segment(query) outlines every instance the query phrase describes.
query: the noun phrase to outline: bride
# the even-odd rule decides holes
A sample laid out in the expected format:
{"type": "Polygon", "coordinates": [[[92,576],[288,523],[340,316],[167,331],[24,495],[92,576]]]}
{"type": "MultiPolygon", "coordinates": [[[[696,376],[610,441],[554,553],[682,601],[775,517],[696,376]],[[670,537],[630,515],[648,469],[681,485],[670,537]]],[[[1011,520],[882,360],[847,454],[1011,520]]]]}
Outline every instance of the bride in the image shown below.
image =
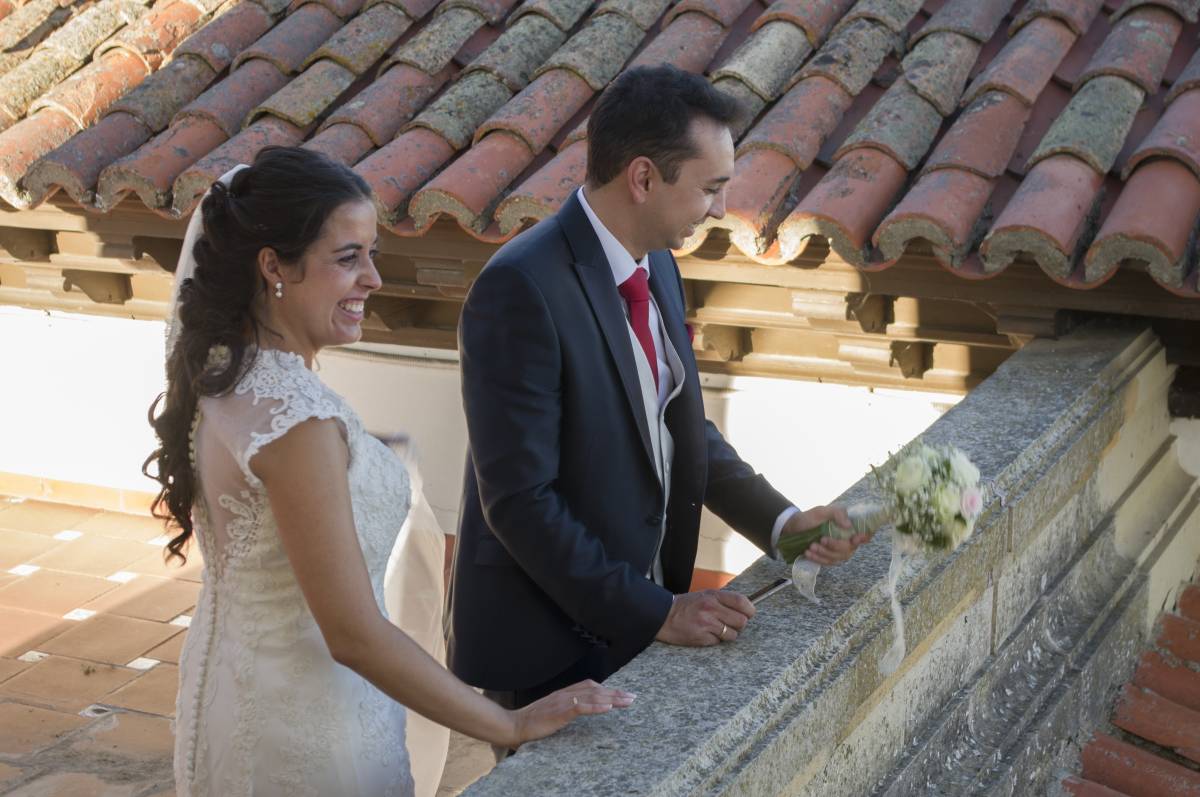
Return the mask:
{"type": "Polygon", "coordinates": [[[406,468],[387,447],[368,434],[351,407],[313,374],[313,358],[322,347],[358,341],[366,298],[382,284],[374,263],[378,221],[366,183],[349,169],[315,153],[296,148],[269,148],[213,185],[190,226],[176,280],[178,294],[169,335],[165,403],[152,421],[161,445],[147,461],[147,471],[163,485],[155,507],[178,529],[167,550],[180,559],[194,536],[204,556],[203,585],[180,663],[174,770],[179,795],[356,795],[411,794],[413,788],[404,735],[406,707],[442,725],[510,749],[559,730],[577,716],[629,705],[634,696],[589,682],[576,683],[516,712],[504,710],[454,677],[384,616],[383,581],[389,554],[411,505],[412,489],[406,468]]]}

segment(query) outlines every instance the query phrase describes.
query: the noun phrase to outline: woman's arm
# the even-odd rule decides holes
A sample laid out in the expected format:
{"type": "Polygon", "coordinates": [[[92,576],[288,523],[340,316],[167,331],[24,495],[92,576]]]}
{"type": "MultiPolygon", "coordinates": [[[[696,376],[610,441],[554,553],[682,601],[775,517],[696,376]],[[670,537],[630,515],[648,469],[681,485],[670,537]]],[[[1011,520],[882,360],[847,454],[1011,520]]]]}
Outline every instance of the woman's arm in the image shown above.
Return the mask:
{"type": "Polygon", "coordinates": [[[427,655],[417,644],[384,617],[377,607],[355,530],[347,474],[349,452],[334,420],[312,420],[302,423],[261,450],[252,460],[252,469],[265,485],[278,526],[280,539],[308,605],[335,660],[360,674],[389,696],[439,724],[485,741],[514,748],[527,741],[551,734],[579,715],[600,713],[632,702],[632,695],[586,682],[564,689],[517,712],[507,711],[473,690],[427,655]]]}

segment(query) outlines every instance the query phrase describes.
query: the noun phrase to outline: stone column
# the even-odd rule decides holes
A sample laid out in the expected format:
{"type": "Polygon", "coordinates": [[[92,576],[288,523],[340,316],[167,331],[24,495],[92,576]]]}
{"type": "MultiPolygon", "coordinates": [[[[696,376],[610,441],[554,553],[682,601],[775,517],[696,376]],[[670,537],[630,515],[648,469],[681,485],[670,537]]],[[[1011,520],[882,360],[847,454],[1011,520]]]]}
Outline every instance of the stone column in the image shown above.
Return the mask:
{"type": "MultiPolygon", "coordinates": [[[[909,652],[898,671],[885,678],[877,667],[893,636],[890,612],[882,587],[889,564],[889,533],[881,534],[849,563],[822,573],[819,607],[789,590],[766,600],[739,642],[706,650],[654,645],[609,680],[640,695],[633,708],[576,722],[557,736],[527,746],[469,789],[467,795],[690,795],[1043,794],[1070,768],[1087,733],[1105,714],[1115,687],[1125,680],[1153,617],[1195,565],[1200,549],[1200,488],[1179,466],[1167,422],[1166,395],[1171,373],[1158,340],[1142,326],[1094,323],[1059,341],[1033,341],[926,432],[927,442],[957,445],[969,454],[996,489],[973,538],[954,554],[929,560],[901,580],[909,652]]],[[[784,565],[761,558],[730,586],[747,593],[787,573],[784,565]]],[[[871,499],[874,485],[865,477],[838,498],[842,503],[871,499]]]]}

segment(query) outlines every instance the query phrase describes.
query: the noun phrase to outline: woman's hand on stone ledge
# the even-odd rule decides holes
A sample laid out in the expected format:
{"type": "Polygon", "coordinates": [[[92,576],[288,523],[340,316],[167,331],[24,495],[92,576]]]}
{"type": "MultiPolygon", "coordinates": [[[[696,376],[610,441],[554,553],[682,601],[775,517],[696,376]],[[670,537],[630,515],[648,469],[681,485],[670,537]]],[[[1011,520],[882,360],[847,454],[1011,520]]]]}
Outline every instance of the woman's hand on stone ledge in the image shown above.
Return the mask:
{"type": "Polygon", "coordinates": [[[743,595],[727,590],[706,590],[698,592],[676,595],[666,620],[655,640],[669,644],[685,646],[710,646],[735,640],[756,612],[755,606],[743,595]]]}
{"type": "Polygon", "coordinates": [[[514,738],[511,748],[515,749],[524,743],[551,735],[564,727],[578,716],[606,713],[614,708],[623,708],[631,705],[636,696],[623,690],[607,688],[591,680],[585,680],[557,691],[521,709],[512,712],[514,723],[514,738]]]}
{"type": "MultiPolygon", "coordinates": [[[[864,534],[856,534],[845,540],[830,537],[823,537],[809,546],[804,553],[805,558],[821,566],[830,566],[842,563],[850,559],[860,546],[870,541],[872,535],[864,534]]],[[[845,529],[851,529],[852,526],[844,506],[817,506],[805,511],[797,512],[789,518],[781,532],[781,539],[791,534],[799,534],[815,528],[825,522],[830,521],[845,529]]]]}

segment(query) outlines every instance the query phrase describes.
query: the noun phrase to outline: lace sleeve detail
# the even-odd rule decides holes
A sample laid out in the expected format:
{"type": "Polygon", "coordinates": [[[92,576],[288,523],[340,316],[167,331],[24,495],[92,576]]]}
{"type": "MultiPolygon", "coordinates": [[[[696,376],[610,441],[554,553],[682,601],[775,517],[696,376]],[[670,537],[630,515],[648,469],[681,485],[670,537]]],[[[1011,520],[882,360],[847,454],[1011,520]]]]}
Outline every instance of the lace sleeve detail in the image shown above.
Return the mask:
{"type": "Polygon", "coordinates": [[[250,370],[235,388],[234,395],[250,402],[248,417],[253,420],[238,438],[234,451],[239,466],[248,484],[255,489],[262,489],[262,481],[251,471],[250,462],[262,448],[279,439],[298,424],[310,419],[337,419],[344,438],[349,442],[359,422],[355,415],[338,395],[323,384],[298,355],[276,350],[261,350],[250,370]]]}

